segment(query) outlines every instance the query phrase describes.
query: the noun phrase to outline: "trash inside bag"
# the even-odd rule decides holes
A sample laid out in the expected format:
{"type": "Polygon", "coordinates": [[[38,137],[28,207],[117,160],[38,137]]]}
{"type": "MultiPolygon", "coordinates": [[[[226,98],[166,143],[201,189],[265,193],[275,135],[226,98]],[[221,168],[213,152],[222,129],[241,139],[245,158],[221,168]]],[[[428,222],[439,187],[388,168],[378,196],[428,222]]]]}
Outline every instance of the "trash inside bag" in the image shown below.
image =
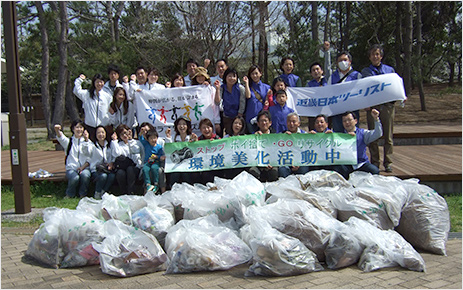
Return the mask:
{"type": "Polygon", "coordinates": [[[251,276],[255,275],[266,276],[286,276],[303,274],[311,272],[323,270],[317,259],[315,254],[306,247],[302,242],[297,239],[282,233],[277,230],[272,228],[264,221],[259,222],[255,221],[249,225],[245,225],[242,229],[243,235],[249,239],[248,242],[252,250],[253,256],[252,264],[245,274],[245,276],[251,276]]]}
{"type": "Polygon", "coordinates": [[[396,229],[406,240],[415,247],[441,255],[446,255],[446,245],[450,228],[450,220],[448,206],[444,198],[427,185],[418,184],[418,180],[412,179],[403,181],[405,187],[409,193],[409,198],[403,209],[399,225],[396,229]]]}
{"type": "Polygon", "coordinates": [[[393,230],[381,230],[366,221],[359,219],[355,217],[351,217],[345,224],[349,227],[349,229],[353,234],[365,248],[358,262],[358,267],[364,271],[368,272],[383,268],[399,266],[415,271],[421,272],[425,272],[425,262],[419,253],[399,234],[393,230]]]}
{"type": "Polygon", "coordinates": [[[324,251],[328,243],[331,229],[339,222],[329,215],[319,210],[304,200],[290,199],[279,199],[274,203],[260,207],[252,206],[247,209],[246,217],[249,223],[254,220],[267,220],[270,226],[289,236],[299,239],[305,246],[316,254],[319,261],[325,261],[325,256],[324,251]]]}
{"type": "Polygon", "coordinates": [[[266,190],[271,196],[267,201],[267,203],[275,202],[277,198],[290,198],[304,200],[308,202],[318,209],[330,215],[335,218],[337,217],[337,210],[333,205],[328,198],[329,194],[326,193],[326,190],[333,190],[338,191],[338,188],[334,188],[324,187],[317,190],[306,191],[302,189],[302,185],[299,176],[294,175],[290,175],[285,178],[281,178],[277,181],[273,182],[268,182],[266,185],[266,190]]]}
{"type": "Polygon", "coordinates": [[[168,231],[165,242],[166,252],[171,260],[165,274],[178,273],[185,273],[199,271],[207,271],[224,270],[229,269],[237,265],[245,263],[252,258],[252,251],[232,230],[224,226],[215,213],[210,215],[192,220],[181,220],[168,231]]]}
{"type": "Polygon", "coordinates": [[[164,251],[154,236],[146,232],[125,224],[118,220],[108,220],[104,225],[103,231],[106,237],[101,243],[93,243],[94,249],[100,253],[100,264],[102,272],[109,275],[124,277],[128,277],[137,275],[165,270],[168,258],[164,251]]]}
{"type": "Polygon", "coordinates": [[[329,269],[338,269],[352,265],[358,262],[359,259],[364,250],[365,246],[360,243],[359,241],[349,229],[349,227],[342,223],[340,223],[333,229],[331,233],[329,242],[324,252],[325,252],[326,259],[325,261],[329,269]]]}
{"type": "Polygon", "coordinates": [[[48,208],[44,210],[44,219],[45,221],[35,233],[33,238],[29,244],[26,255],[34,258],[42,263],[55,268],[67,268],[98,264],[99,262],[99,254],[92,248],[92,243],[103,240],[102,231],[103,222],[90,214],[85,212],[67,209],[48,208]]]}

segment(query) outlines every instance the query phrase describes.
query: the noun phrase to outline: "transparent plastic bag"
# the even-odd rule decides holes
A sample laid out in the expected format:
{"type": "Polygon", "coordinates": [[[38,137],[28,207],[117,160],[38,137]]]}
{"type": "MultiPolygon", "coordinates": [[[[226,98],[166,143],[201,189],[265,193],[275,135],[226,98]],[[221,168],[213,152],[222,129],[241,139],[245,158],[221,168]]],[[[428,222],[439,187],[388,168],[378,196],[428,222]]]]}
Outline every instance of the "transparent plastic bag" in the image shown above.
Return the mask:
{"type": "Polygon", "coordinates": [[[394,226],[398,226],[402,210],[408,199],[409,194],[403,185],[404,184],[402,180],[394,176],[373,175],[373,174],[360,171],[354,171],[350,176],[349,182],[356,188],[368,188],[384,202],[386,211],[394,226]]]}
{"type": "Polygon", "coordinates": [[[415,271],[425,271],[425,262],[419,253],[399,234],[393,230],[380,230],[366,221],[359,219],[355,217],[351,217],[346,223],[352,233],[365,248],[359,260],[358,266],[365,272],[368,272],[383,268],[399,266],[415,271]]]}
{"type": "Polygon", "coordinates": [[[64,251],[65,255],[61,263],[61,268],[67,268],[99,264],[99,254],[93,249],[92,244],[94,242],[100,242],[104,239],[103,232],[103,221],[96,218],[91,214],[76,210],[75,211],[69,210],[69,213],[63,214],[60,226],[63,251],[64,251]]]}
{"type": "Polygon", "coordinates": [[[168,229],[174,225],[175,223],[174,217],[171,212],[163,208],[157,207],[153,207],[149,206],[141,209],[133,213],[132,216],[133,226],[134,226],[155,236],[161,245],[164,245],[164,240],[167,233],[168,229]]]}
{"type": "Polygon", "coordinates": [[[100,255],[100,264],[102,272],[106,274],[121,277],[128,277],[137,275],[165,270],[168,258],[164,251],[154,236],[146,232],[127,225],[118,220],[108,220],[104,225],[104,233],[106,237],[101,243],[93,243],[94,249],[98,251],[100,255]]]}
{"type": "Polygon", "coordinates": [[[394,224],[388,213],[388,201],[383,198],[383,194],[379,193],[379,191],[370,187],[357,187],[359,188],[347,189],[342,191],[331,193],[330,200],[337,210],[337,218],[341,221],[346,221],[351,217],[356,217],[367,221],[381,229],[394,229],[394,224]]]}
{"type": "Polygon", "coordinates": [[[444,198],[431,188],[425,185],[419,184],[417,178],[403,181],[404,186],[407,190],[409,194],[409,198],[403,209],[400,222],[396,229],[403,237],[415,247],[437,254],[446,255],[446,245],[450,228],[450,220],[448,206],[444,198]]]}
{"type": "Polygon", "coordinates": [[[59,268],[60,263],[64,255],[61,245],[60,230],[59,226],[61,221],[62,211],[58,212],[53,209],[48,208],[44,210],[44,221],[35,232],[32,239],[29,243],[26,255],[33,258],[41,263],[54,268],[59,268]],[[53,210],[56,218],[51,218],[51,215],[46,213],[47,210],[53,210]]]}
{"type": "Polygon", "coordinates": [[[93,198],[85,197],[83,197],[79,202],[76,208],[76,210],[86,212],[91,214],[97,218],[104,220],[101,210],[102,202],[102,200],[98,200],[93,198]]]}
{"type": "Polygon", "coordinates": [[[34,234],[26,252],[26,255],[31,257],[46,265],[56,268],[64,268],[75,267],[98,264],[99,260],[98,253],[93,250],[91,243],[103,240],[102,231],[102,221],[96,218],[91,214],[81,211],[66,209],[48,208],[44,210],[44,222],[34,234]]]}
{"type": "Polygon", "coordinates": [[[167,254],[170,258],[170,262],[165,274],[178,273],[185,273],[199,271],[207,271],[224,270],[229,269],[237,265],[245,263],[252,258],[252,253],[250,248],[231,230],[223,225],[215,214],[193,220],[181,220],[167,232],[165,245],[167,254]]]}
{"type": "Polygon", "coordinates": [[[323,270],[317,259],[315,254],[306,247],[302,242],[297,239],[282,233],[277,230],[272,228],[264,221],[256,221],[249,225],[244,226],[242,233],[247,239],[253,253],[253,259],[252,264],[244,276],[260,275],[261,276],[286,276],[303,274],[311,272],[323,270]]]}
{"type": "Polygon", "coordinates": [[[365,247],[358,240],[344,223],[340,223],[333,229],[331,233],[329,242],[324,252],[325,252],[326,259],[325,261],[329,269],[338,269],[352,265],[357,263],[365,247]]]}
{"type": "Polygon", "coordinates": [[[106,221],[113,219],[119,220],[128,225],[131,225],[132,220],[131,217],[131,208],[129,203],[127,199],[122,198],[106,193],[102,196],[101,213],[103,217],[106,221]]]}
{"type": "Polygon", "coordinates": [[[300,240],[305,246],[316,254],[319,261],[325,261],[325,256],[324,251],[329,241],[330,232],[339,222],[331,216],[319,210],[304,200],[290,199],[279,199],[274,203],[259,207],[253,206],[248,208],[246,214],[247,223],[251,223],[254,220],[265,220],[269,223],[271,227],[276,229],[283,233],[300,240]]]}
{"type": "MultiPolygon", "coordinates": [[[[320,210],[330,215],[335,218],[337,217],[337,211],[335,207],[330,202],[326,193],[326,190],[330,190],[333,188],[328,188],[326,187],[318,189],[319,190],[306,191],[302,189],[302,185],[299,176],[294,175],[290,175],[285,178],[280,178],[278,181],[267,183],[266,188],[267,193],[271,194],[271,196],[267,201],[267,203],[275,202],[277,198],[290,198],[304,200],[308,202],[320,210]]],[[[339,190],[337,187],[335,190],[339,190]]]]}

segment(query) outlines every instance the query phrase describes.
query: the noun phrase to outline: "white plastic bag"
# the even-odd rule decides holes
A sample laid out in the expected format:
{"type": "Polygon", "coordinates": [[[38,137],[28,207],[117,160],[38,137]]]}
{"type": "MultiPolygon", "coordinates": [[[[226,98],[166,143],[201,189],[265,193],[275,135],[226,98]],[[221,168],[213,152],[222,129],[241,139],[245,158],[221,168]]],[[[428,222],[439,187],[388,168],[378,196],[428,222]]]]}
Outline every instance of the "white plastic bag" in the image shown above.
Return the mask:
{"type": "Polygon", "coordinates": [[[98,253],[91,247],[92,242],[98,242],[103,239],[102,232],[102,221],[87,212],[67,209],[48,208],[43,211],[44,218],[44,222],[34,234],[26,252],[26,255],[34,258],[42,263],[55,268],[65,268],[99,264],[98,253]]]}
{"type": "Polygon", "coordinates": [[[323,270],[317,259],[315,254],[306,247],[302,242],[297,239],[282,233],[275,229],[271,228],[267,222],[263,221],[255,221],[249,225],[245,225],[242,229],[242,233],[247,239],[253,253],[253,259],[252,264],[244,276],[260,275],[263,276],[286,276],[303,274],[311,272],[323,270]]]}
{"type": "Polygon", "coordinates": [[[381,229],[394,229],[394,224],[388,213],[388,200],[384,198],[385,193],[380,193],[377,189],[373,189],[369,187],[357,187],[359,188],[348,189],[333,193],[329,198],[337,210],[337,218],[341,221],[346,221],[351,217],[356,217],[367,221],[381,229]]]}
{"type": "Polygon", "coordinates": [[[326,263],[328,268],[333,269],[337,269],[349,266],[357,263],[360,257],[364,250],[365,246],[361,244],[349,228],[349,227],[342,223],[336,225],[336,226],[331,232],[329,243],[325,249],[326,263]]]}
{"type": "Polygon", "coordinates": [[[112,219],[119,220],[128,225],[131,225],[132,220],[131,219],[131,209],[127,199],[122,198],[106,193],[102,196],[101,213],[105,221],[112,219]]]}
{"type": "Polygon", "coordinates": [[[319,261],[325,261],[325,256],[324,252],[329,240],[330,232],[339,222],[331,216],[319,210],[304,200],[290,199],[279,199],[274,203],[259,207],[253,206],[248,208],[246,214],[246,218],[249,224],[254,220],[266,220],[274,228],[283,233],[298,239],[309,249],[315,253],[319,261]]]}
{"type": "Polygon", "coordinates": [[[170,258],[170,262],[166,272],[167,274],[174,273],[185,273],[197,271],[207,271],[224,270],[229,269],[237,265],[245,263],[252,258],[252,253],[250,248],[231,230],[223,225],[215,214],[193,220],[181,220],[167,232],[165,245],[167,254],[170,258]]]}
{"type": "MultiPolygon", "coordinates": [[[[317,190],[308,191],[302,190],[302,185],[300,180],[300,176],[290,175],[285,178],[280,178],[278,181],[266,183],[266,191],[272,195],[267,201],[267,203],[275,202],[277,198],[290,198],[304,200],[308,202],[320,210],[330,215],[335,218],[337,217],[337,212],[336,208],[332,205],[328,198],[329,195],[324,191],[333,189],[332,188],[324,187],[317,190]]],[[[339,190],[337,187],[335,190],[339,190]]]]}
{"type": "Polygon", "coordinates": [[[446,243],[448,239],[448,234],[450,230],[450,220],[448,206],[444,198],[431,188],[425,185],[419,184],[417,179],[411,179],[403,182],[404,186],[407,190],[409,194],[409,198],[403,209],[399,225],[396,229],[403,237],[415,247],[429,251],[436,254],[446,255],[446,243]]]}
{"type": "Polygon", "coordinates": [[[127,277],[160,271],[165,269],[168,258],[164,251],[154,236],[146,232],[127,225],[118,220],[108,220],[104,225],[104,231],[106,238],[100,243],[93,243],[93,248],[100,253],[100,264],[103,273],[110,275],[122,277],[127,277]]]}
{"type": "Polygon", "coordinates": [[[365,248],[359,260],[358,266],[365,272],[368,272],[387,267],[391,267],[400,266],[415,271],[425,271],[425,263],[420,254],[399,234],[393,230],[380,230],[366,221],[352,217],[345,223],[353,234],[365,248]]]}
{"type": "Polygon", "coordinates": [[[46,208],[43,213],[44,221],[37,230],[36,230],[32,239],[29,243],[26,255],[35,259],[41,263],[54,268],[59,268],[60,263],[64,255],[61,245],[60,228],[61,212],[56,212],[57,208],[46,208]],[[55,214],[56,218],[49,218],[50,214],[45,213],[49,210],[52,210],[55,214]]]}

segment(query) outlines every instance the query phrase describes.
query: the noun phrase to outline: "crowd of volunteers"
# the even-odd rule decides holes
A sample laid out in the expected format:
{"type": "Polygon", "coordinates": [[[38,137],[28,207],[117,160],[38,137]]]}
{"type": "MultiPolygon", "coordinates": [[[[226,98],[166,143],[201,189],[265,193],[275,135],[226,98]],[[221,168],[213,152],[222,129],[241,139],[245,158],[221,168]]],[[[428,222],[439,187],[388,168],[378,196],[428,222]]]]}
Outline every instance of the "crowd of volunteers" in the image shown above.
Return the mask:
{"type": "MultiPolygon", "coordinates": [[[[299,115],[287,105],[288,96],[285,90],[289,87],[302,87],[303,80],[293,73],[296,64],[291,57],[284,57],[280,63],[281,75],[275,78],[270,86],[262,81],[263,70],[257,65],[251,65],[246,75],[240,78],[236,69],[229,67],[225,58],[215,61],[215,76],[211,77],[208,72],[209,59],[201,67],[193,58],[186,62],[187,76],[177,73],[165,85],[158,83],[160,72],[154,68],[137,67],[131,77],[123,76],[116,64],[108,67],[108,80],[99,73],[94,75],[89,89],[81,88],[86,76],[82,74],[75,80],[73,93],[81,100],[85,118],[71,123],[72,136],[68,137],[63,134],[61,125],[56,124],[54,128],[59,142],[65,150],[66,156],[65,165],[68,184],[65,198],[92,196],[98,199],[117,182],[121,194],[141,194],[136,185],[139,180],[143,181],[144,191],[163,192],[177,182],[204,183],[213,181],[214,175],[231,179],[245,169],[261,181],[273,181],[291,174],[303,174],[312,170],[325,169],[336,171],[347,179],[350,173],[356,170],[379,174],[380,160],[377,140],[383,135],[385,140],[383,164],[385,172],[391,172],[392,136],[394,113],[394,101],[366,109],[368,129],[358,128],[359,110],[329,117],[322,115],[309,118],[309,132],[302,131],[299,115]],[[164,173],[165,156],[164,143],[219,139],[248,134],[267,134],[276,133],[299,134],[328,134],[333,132],[351,134],[357,138],[357,165],[256,167],[198,172],[164,173]],[[176,117],[173,128],[166,128],[165,137],[159,136],[154,126],[147,122],[139,124],[137,120],[137,91],[165,89],[197,85],[210,87],[216,108],[213,119],[203,118],[199,124],[200,135],[193,133],[191,120],[185,116],[176,117]],[[87,192],[91,181],[95,182],[94,193],[87,192]],[[367,146],[370,151],[371,163],[366,152],[367,146]]],[[[374,45],[366,52],[371,64],[359,72],[352,68],[352,55],[345,50],[337,54],[335,71],[331,71],[329,43],[325,42],[323,48],[325,59],[325,68],[317,62],[310,65],[311,80],[307,81],[306,86],[311,87],[327,86],[356,80],[370,76],[395,72],[393,68],[382,63],[384,52],[380,45],[374,45]]]]}

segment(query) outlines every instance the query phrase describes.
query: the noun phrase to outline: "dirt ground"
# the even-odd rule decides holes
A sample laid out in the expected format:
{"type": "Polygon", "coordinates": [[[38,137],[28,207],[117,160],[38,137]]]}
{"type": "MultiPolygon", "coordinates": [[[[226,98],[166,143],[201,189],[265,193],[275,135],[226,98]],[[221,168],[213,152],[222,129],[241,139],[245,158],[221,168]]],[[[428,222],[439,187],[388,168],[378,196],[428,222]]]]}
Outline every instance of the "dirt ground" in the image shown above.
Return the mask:
{"type": "MultiPolygon", "coordinates": [[[[431,84],[424,87],[426,107],[427,111],[421,111],[420,98],[419,93],[417,88],[414,89],[405,103],[404,109],[400,107],[398,102],[396,103],[395,118],[394,124],[461,124],[462,120],[462,101],[461,84],[456,83],[453,88],[449,88],[447,84],[431,84]]],[[[360,114],[361,123],[364,123],[366,119],[365,110],[360,114]]]]}

